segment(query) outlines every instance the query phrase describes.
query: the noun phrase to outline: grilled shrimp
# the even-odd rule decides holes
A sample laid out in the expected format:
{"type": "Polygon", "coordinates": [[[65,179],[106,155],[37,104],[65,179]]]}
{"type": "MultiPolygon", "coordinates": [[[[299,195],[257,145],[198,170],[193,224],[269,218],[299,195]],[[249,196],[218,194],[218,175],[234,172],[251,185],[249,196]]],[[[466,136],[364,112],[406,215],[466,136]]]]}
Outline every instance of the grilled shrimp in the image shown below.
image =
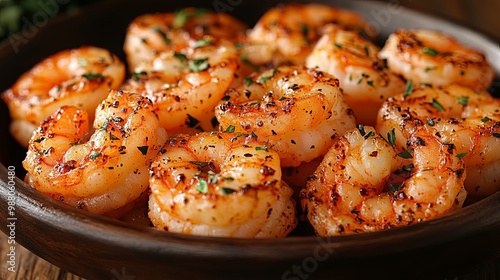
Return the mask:
{"type": "Polygon", "coordinates": [[[494,79],[495,73],[483,54],[476,50],[471,49],[461,44],[452,37],[436,31],[426,30],[403,30],[401,29],[390,35],[385,45],[379,54],[379,57],[387,60],[388,67],[394,72],[402,75],[408,80],[412,80],[415,84],[425,83],[437,86],[451,84],[455,83],[464,86],[472,88],[476,90],[484,90],[488,89],[494,79]]]}
{"type": "Polygon", "coordinates": [[[265,237],[285,237],[296,225],[295,206],[291,196],[293,191],[281,179],[280,159],[278,155],[259,141],[252,135],[246,135],[231,133],[212,133],[204,132],[193,136],[181,135],[170,139],[150,168],[151,176],[150,182],[151,192],[149,204],[149,217],[156,228],[169,231],[197,235],[258,238],[265,237]]]}
{"type": "Polygon", "coordinates": [[[342,30],[335,26],[329,26],[324,33],[306,60],[306,66],[310,68],[318,67],[319,70],[327,72],[338,78],[346,100],[348,104],[353,110],[358,122],[367,125],[375,125],[378,110],[384,101],[390,96],[403,92],[405,87],[405,82],[401,77],[389,71],[384,62],[377,57],[379,49],[375,44],[353,31],[342,30]]]}
{"type": "Polygon", "coordinates": [[[454,145],[459,155],[463,156],[468,175],[465,182],[466,188],[470,196],[483,197],[489,195],[499,190],[500,172],[500,100],[493,98],[489,93],[475,91],[469,88],[456,85],[451,85],[439,87],[431,87],[427,85],[416,85],[414,90],[389,98],[381,108],[377,122],[377,129],[384,135],[392,133],[398,148],[402,149],[406,148],[406,141],[417,131],[423,127],[431,133],[438,135],[443,141],[454,145]]]}
{"type": "Polygon", "coordinates": [[[99,214],[105,214],[117,209],[137,199],[148,187],[149,178],[148,167],[166,140],[167,135],[164,129],[160,127],[158,119],[154,113],[151,101],[139,95],[120,91],[112,91],[106,99],[98,106],[93,127],[95,131],[91,135],[89,118],[86,111],[72,106],[64,106],[42,122],[31,138],[23,166],[27,171],[26,182],[36,189],[70,205],[99,214]]]}
{"type": "Polygon", "coordinates": [[[152,60],[140,64],[134,69],[133,76],[122,86],[123,90],[138,92],[152,100],[160,120],[161,125],[169,132],[176,133],[192,133],[202,131],[211,131],[217,129],[214,114],[214,109],[232,83],[238,63],[238,56],[233,43],[224,39],[218,39],[214,37],[205,37],[203,45],[197,45],[193,42],[194,46],[186,48],[179,52],[170,51],[161,53],[152,60]]]}
{"type": "Polygon", "coordinates": [[[145,14],[138,17],[128,26],[124,44],[124,50],[127,57],[128,66],[133,70],[140,62],[151,60],[160,53],[166,51],[180,51],[194,42],[200,43],[206,35],[218,38],[223,38],[234,42],[247,28],[246,24],[235,18],[227,14],[214,12],[209,10],[198,8],[189,7],[180,10],[174,13],[165,13],[145,14]]]}
{"type": "Polygon", "coordinates": [[[214,110],[221,130],[228,130],[248,134],[255,134],[259,139],[268,141],[268,146],[278,152],[283,167],[296,166],[324,155],[329,148],[334,137],[355,126],[355,119],[350,108],[346,104],[337,79],[327,73],[299,66],[281,66],[245,78],[246,83],[237,89],[228,91],[226,96],[214,110]]]}
{"type": "Polygon", "coordinates": [[[298,65],[303,65],[307,56],[322,33],[322,29],[325,25],[330,23],[339,25],[343,28],[364,33],[373,38],[375,37],[374,30],[368,23],[357,14],[353,12],[319,4],[289,4],[276,7],[269,10],[262,16],[254,27],[249,32],[246,40],[249,44],[247,52],[249,61],[258,64],[271,63],[275,66],[287,62],[291,62],[298,65]],[[264,58],[261,54],[265,54],[264,58]]]}
{"type": "Polygon", "coordinates": [[[90,46],[86,46],[75,49],[65,50],[52,55],[38,63],[31,69],[20,77],[11,88],[4,92],[2,96],[8,106],[12,120],[10,127],[11,133],[16,140],[23,146],[27,147],[29,140],[41,121],[52,114],[60,107],[64,105],[72,105],[86,110],[92,120],[97,104],[106,98],[109,89],[117,89],[123,81],[125,74],[125,66],[115,55],[104,49],[90,46]]]}
{"type": "Polygon", "coordinates": [[[408,150],[398,153],[387,140],[380,136],[372,127],[360,126],[337,139],[300,195],[303,209],[318,235],[325,236],[375,231],[417,223],[441,216],[462,206],[466,196],[464,188],[465,171],[463,162],[457,155],[456,149],[451,145],[443,143],[441,139],[424,131],[416,133],[410,138],[408,150]]]}

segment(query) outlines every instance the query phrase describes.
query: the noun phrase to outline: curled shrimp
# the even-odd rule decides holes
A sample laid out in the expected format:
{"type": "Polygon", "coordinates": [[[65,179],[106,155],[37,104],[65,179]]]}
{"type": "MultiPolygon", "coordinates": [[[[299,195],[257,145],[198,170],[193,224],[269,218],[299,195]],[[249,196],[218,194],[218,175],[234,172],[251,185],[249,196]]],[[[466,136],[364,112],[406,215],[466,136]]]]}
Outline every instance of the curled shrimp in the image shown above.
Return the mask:
{"type": "Polygon", "coordinates": [[[232,133],[212,133],[204,132],[193,136],[181,135],[170,139],[151,166],[149,216],[154,226],[159,229],[175,232],[198,235],[236,237],[268,237],[273,238],[286,236],[297,224],[294,201],[290,198],[293,191],[282,181],[279,156],[251,135],[244,135],[232,133]]]}
{"type": "Polygon", "coordinates": [[[330,23],[337,24],[346,29],[362,32],[373,38],[375,37],[373,30],[369,24],[357,14],[353,12],[321,4],[295,4],[281,5],[270,9],[263,15],[252,29],[248,33],[246,40],[249,44],[247,52],[249,61],[258,64],[264,64],[264,62],[272,63],[276,66],[286,62],[291,62],[298,65],[303,65],[307,56],[322,33],[322,29],[325,25],[330,23]]]}
{"type": "Polygon", "coordinates": [[[160,127],[151,103],[148,99],[135,94],[119,91],[112,91],[106,99],[98,106],[93,126],[95,131],[90,135],[89,118],[86,111],[72,106],[64,106],[42,122],[31,139],[23,166],[27,171],[26,182],[36,189],[70,205],[95,213],[104,214],[111,212],[137,199],[148,187],[149,176],[148,167],[161,146],[165,143],[167,136],[164,129],[160,127]]]}
{"type": "Polygon", "coordinates": [[[138,92],[152,100],[160,120],[161,125],[169,132],[176,133],[192,133],[202,131],[211,131],[217,128],[214,115],[214,109],[232,83],[238,63],[238,56],[233,43],[224,39],[218,39],[214,37],[206,36],[203,45],[195,45],[178,52],[170,51],[161,53],[152,60],[140,64],[133,70],[133,77],[122,86],[123,90],[138,92]]]}
{"type": "Polygon", "coordinates": [[[397,95],[388,99],[381,108],[377,122],[377,129],[384,135],[393,133],[396,146],[401,149],[406,147],[406,142],[414,132],[424,128],[435,135],[439,135],[443,141],[454,145],[459,155],[463,156],[468,175],[465,182],[465,186],[470,196],[483,197],[491,194],[499,190],[500,150],[500,100],[493,98],[489,93],[477,91],[458,85],[450,85],[438,87],[434,87],[427,85],[415,85],[414,89],[404,94],[397,95]]]}
{"type": "Polygon", "coordinates": [[[317,67],[319,70],[327,72],[338,78],[346,100],[348,104],[353,110],[358,122],[367,125],[375,125],[378,110],[384,101],[390,96],[403,92],[405,87],[405,81],[399,76],[394,74],[388,69],[383,61],[377,57],[379,49],[376,45],[364,37],[353,31],[343,30],[335,26],[329,26],[306,59],[306,66],[310,68],[317,67]]]}
{"type": "Polygon", "coordinates": [[[461,44],[452,37],[437,31],[425,30],[405,30],[401,29],[390,35],[384,46],[379,54],[379,57],[387,60],[388,67],[394,72],[403,75],[407,80],[411,80],[417,84],[423,83],[430,84],[437,86],[456,83],[463,86],[470,87],[476,90],[486,90],[491,84],[494,78],[495,73],[483,54],[476,50],[471,49],[461,44]]]}
{"type": "Polygon", "coordinates": [[[191,7],[187,7],[174,13],[166,13],[144,14],[134,19],[128,27],[124,44],[124,49],[130,69],[134,69],[140,62],[151,60],[160,53],[166,51],[178,51],[190,45],[190,41],[194,42],[201,40],[207,35],[232,41],[241,36],[247,28],[246,24],[235,18],[225,13],[216,13],[212,11],[204,9],[191,7]]]}
{"type": "Polygon", "coordinates": [[[280,154],[282,166],[286,167],[299,165],[324,155],[329,148],[333,138],[338,135],[355,126],[355,119],[350,108],[346,104],[337,79],[330,75],[314,69],[308,69],[302,66],[283,66],[269,70],[246,77],[246,83],[239,88],[227,92],[225,97],[214,110],[221,130],[229,130],[241,133],[258,135],[259,139],[265,139],[270,147],[280,154]]]}
{"type": "Polygon", "coordinates": [[[440,138],[423,131],[412,136],[408,149],[401,154],[371,127],[362,126],[357,129],[353,129],[337,139],[300,195],[303,209],[318,235],[325,236],[375,231],[417,223],[439,217],[461,207],[465,199],[466,193],[463,186],[465,175],[464,165],[452,145],[444,144],[440,138]]]}
{"type": "Polygon", "coordinates": [[[20,77],[11,88],[4,92],[2,96],[8,106],[12,120],[10,127],[11,133],[20,144],[26,147],[34,131],[42,120],[54,113],[58,108],[64,105],[72,105],[86,110],[91,118],[98,104],[107,97],[109,89],[117,89],[123,81],[125,74],[125,66],[116,56],[107,50],[91,46],[85,46],[79,48],[61,51],[48,57],[37,64],[31,69],[20,77]]]}

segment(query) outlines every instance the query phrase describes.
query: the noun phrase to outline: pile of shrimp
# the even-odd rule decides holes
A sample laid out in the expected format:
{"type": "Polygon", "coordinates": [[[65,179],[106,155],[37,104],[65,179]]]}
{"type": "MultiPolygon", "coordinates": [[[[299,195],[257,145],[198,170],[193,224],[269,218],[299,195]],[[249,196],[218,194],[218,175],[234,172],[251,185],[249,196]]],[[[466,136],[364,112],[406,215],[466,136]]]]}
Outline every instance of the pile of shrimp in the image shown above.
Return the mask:
{"type": "Polygon", "coordinates": [[[23,165],[27,172],[25,180],[32,187],[62,202],[90,212],[156,228],[163,231],[197,235],[254,238],[281,238],[293,233],[299,224],[310,226],[318,236],[327,236],[384,230],[434,219],[459,209],[470,200],[477,200],[500,191],[500,101],[487,92],[496,74],[482,52],[467,47],[450,36],[435,30],[396,29],[381,48],[374,43],[377,35],[367,21],[354,12],[320,4],[288,4],[270,8],[252,28],[230,15],[190,6],[171,13],[144,14],[134,19],[128,27],[123,47],[126,55],[126,63],[108,51],[94,46],[85,46],[57,53],[37,64],[1,95],[10,109],[12,136],[28,150],[23,165]]]}

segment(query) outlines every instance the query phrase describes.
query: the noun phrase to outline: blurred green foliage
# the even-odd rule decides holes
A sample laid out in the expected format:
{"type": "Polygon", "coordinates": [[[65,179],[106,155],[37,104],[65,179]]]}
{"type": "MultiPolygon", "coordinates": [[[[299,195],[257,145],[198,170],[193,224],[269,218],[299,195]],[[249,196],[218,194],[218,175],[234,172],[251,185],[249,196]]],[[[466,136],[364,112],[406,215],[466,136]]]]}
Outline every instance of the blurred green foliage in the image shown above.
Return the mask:
{"type": "Polygon", "coordinates": [[[73,11],[83,6],[98,2],[100,0],[0,0],[0,41],[6,38],[11,34],[19,31],[22,26],[23,22],[31,22],[36,12],[45,11],[50,7],[51,14],[47,13],[45,17],[52,17],[62,13],[73,11]]]}

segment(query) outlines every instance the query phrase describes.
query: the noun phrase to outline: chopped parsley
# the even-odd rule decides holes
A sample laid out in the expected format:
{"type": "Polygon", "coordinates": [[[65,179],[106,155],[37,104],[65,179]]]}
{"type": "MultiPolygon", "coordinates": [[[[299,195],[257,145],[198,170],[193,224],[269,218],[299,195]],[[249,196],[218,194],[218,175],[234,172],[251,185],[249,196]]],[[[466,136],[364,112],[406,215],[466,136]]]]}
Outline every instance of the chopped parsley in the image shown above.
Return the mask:
{"type": "Polygon", "coordinates": [[[461,97],[457,97],[457,99],[456,99],[458,103],[464,106],[467,106],[469,98],[468,96],[459,96],[461,97]]]}
{"type": "Polygon", "coordinates": [[[268,151],[268,150],[267,146],[258,146],[254,148],[256,149],[254,150],[258,151],[263,150],[264,151],[268,151]]]}
{"type": "Polygon", "coordinates": [[[429,55],[434,56],[438,55],[439,53],[438,51],[427,47],[423,47],[423,51],[424,53],[429,55]]]}
{"type": "Polygon", "coordinates": [[[139,146],[137,147],[142,154],[142,155],[146,155],[148,151],[149,146],[139,146]]]}
{"type": "Polygon", "coordinates": [[[248,87],[253,84],[253,80],[249,77],[245,77],[244,80],[246,87],[248,87]]]}
{"type": "Polygon", "coordinates": [[[394,146],[395,145],[396,137],[395,133],[395,129],[393,128],[392,130],[387,133],[388,141],[391,146],[394,146]]]}
{"type": "Polygon", "coordinates": [[[147,72],[146,71],[136,72],[134,71],[132,74],[132,79],[136,81],[141,79],[143,76],[147,76],[147,72]]]}
{"type": "Polygon", "coordinates": [[[458,158],[463,158],[464,157],[469,153],[465,152],[464,153],[460,153],[455,156],[458,158]]]}
{"type": "Polygon", "coordinates": [[[174,52],[174,54],[173,55],[182,62],[186,61],[187,59],[186,55],[183,54],[178,52],[174,52]]]}
{"type": "Polygon", "coordinates": [[[361,135],[361,136],[365,136],[366,132],[363,125],[362,124],[358,124],[358,125],[357,127],[361,135]]]}
{"type": "Polygon", "coordinates": [[[203,58],[205,59],[197,59],[191,60],[188,62],[188,66],[191,71],[194,72],[199,72],[205,70],[209,67],[208,58],[203,58]]]}
{"type": "Polygon", "coordinates": [[[404,93],[404,97],[406,97],[410,95],[412,93],[413,89],[413,85],[412,80],[408,80],[406,84],[406,85],[404,93]]]}
{"type": "Polygon", "coordinates": [[[397,154],[397,156],[398,156],[404,159],[408,159],[413,158],[413,149],[408,149],[410,150],[405,150],[397,154]]]}
{"type": "Polygon", "coordinates": [[[443,106],[435,99],[433,99],[431,103],[431,106],[438,110],[438,112],[441,112],[445,110],[443,106]]]}
{"type": "Polygon", "coordinates": [[[230,125],[223,131],[225,132],[229,132],[231,133],[235,131],[235,126],[231,125],[230,125]]]}
{"type": "Polygon", "coordinates": [[[198,184],[196,186],[196,190],[201,193],[207,193],[208,191],[208,184],[206,179],[202,178],[198,178],[198,184]]]}
{"type": "Polygon", "coordinates": [[[102,154],[99,152],[95,152],[93,153],[88,157],[92,160],[93,160],[102,154]]]}
{"type": "Polygon", "coordinates": [[[171,45],[172,43],[172,42],[165,32],[159,26],[155,26],[155,27],[150,28],[157,33],[162,38],[166,45],[171,45]]]}
{"type": "Polygon", "coordinates": [[[99,73],[84,73],[86,74],[81,75],[85,78],[90,81],[96,79],[104,79],[105,77],[105,76],[99,73]]]}
{"type": "Polygon", "coordinates": [[[260,83],[264,83],[273,77],[277,71],[276,67],[274,70],[273,68],[271,75],[267,76],[263,76],[258,79],[259,84],[260,83]]]}
{"type": "Polygon", "coordinates": [[[193,46],[194,48],[198,48],[210,45],[213,43],[212,39],[210,39],[204,38],[206,39],[202,39],[195,41],[193,46]]]}
{"type": "Polygon", "coordinates": [[[221,188],[221,191],[223,195],[228,195],[234,192],[235,192],[235,190],[230,188],[221,188]]]}

